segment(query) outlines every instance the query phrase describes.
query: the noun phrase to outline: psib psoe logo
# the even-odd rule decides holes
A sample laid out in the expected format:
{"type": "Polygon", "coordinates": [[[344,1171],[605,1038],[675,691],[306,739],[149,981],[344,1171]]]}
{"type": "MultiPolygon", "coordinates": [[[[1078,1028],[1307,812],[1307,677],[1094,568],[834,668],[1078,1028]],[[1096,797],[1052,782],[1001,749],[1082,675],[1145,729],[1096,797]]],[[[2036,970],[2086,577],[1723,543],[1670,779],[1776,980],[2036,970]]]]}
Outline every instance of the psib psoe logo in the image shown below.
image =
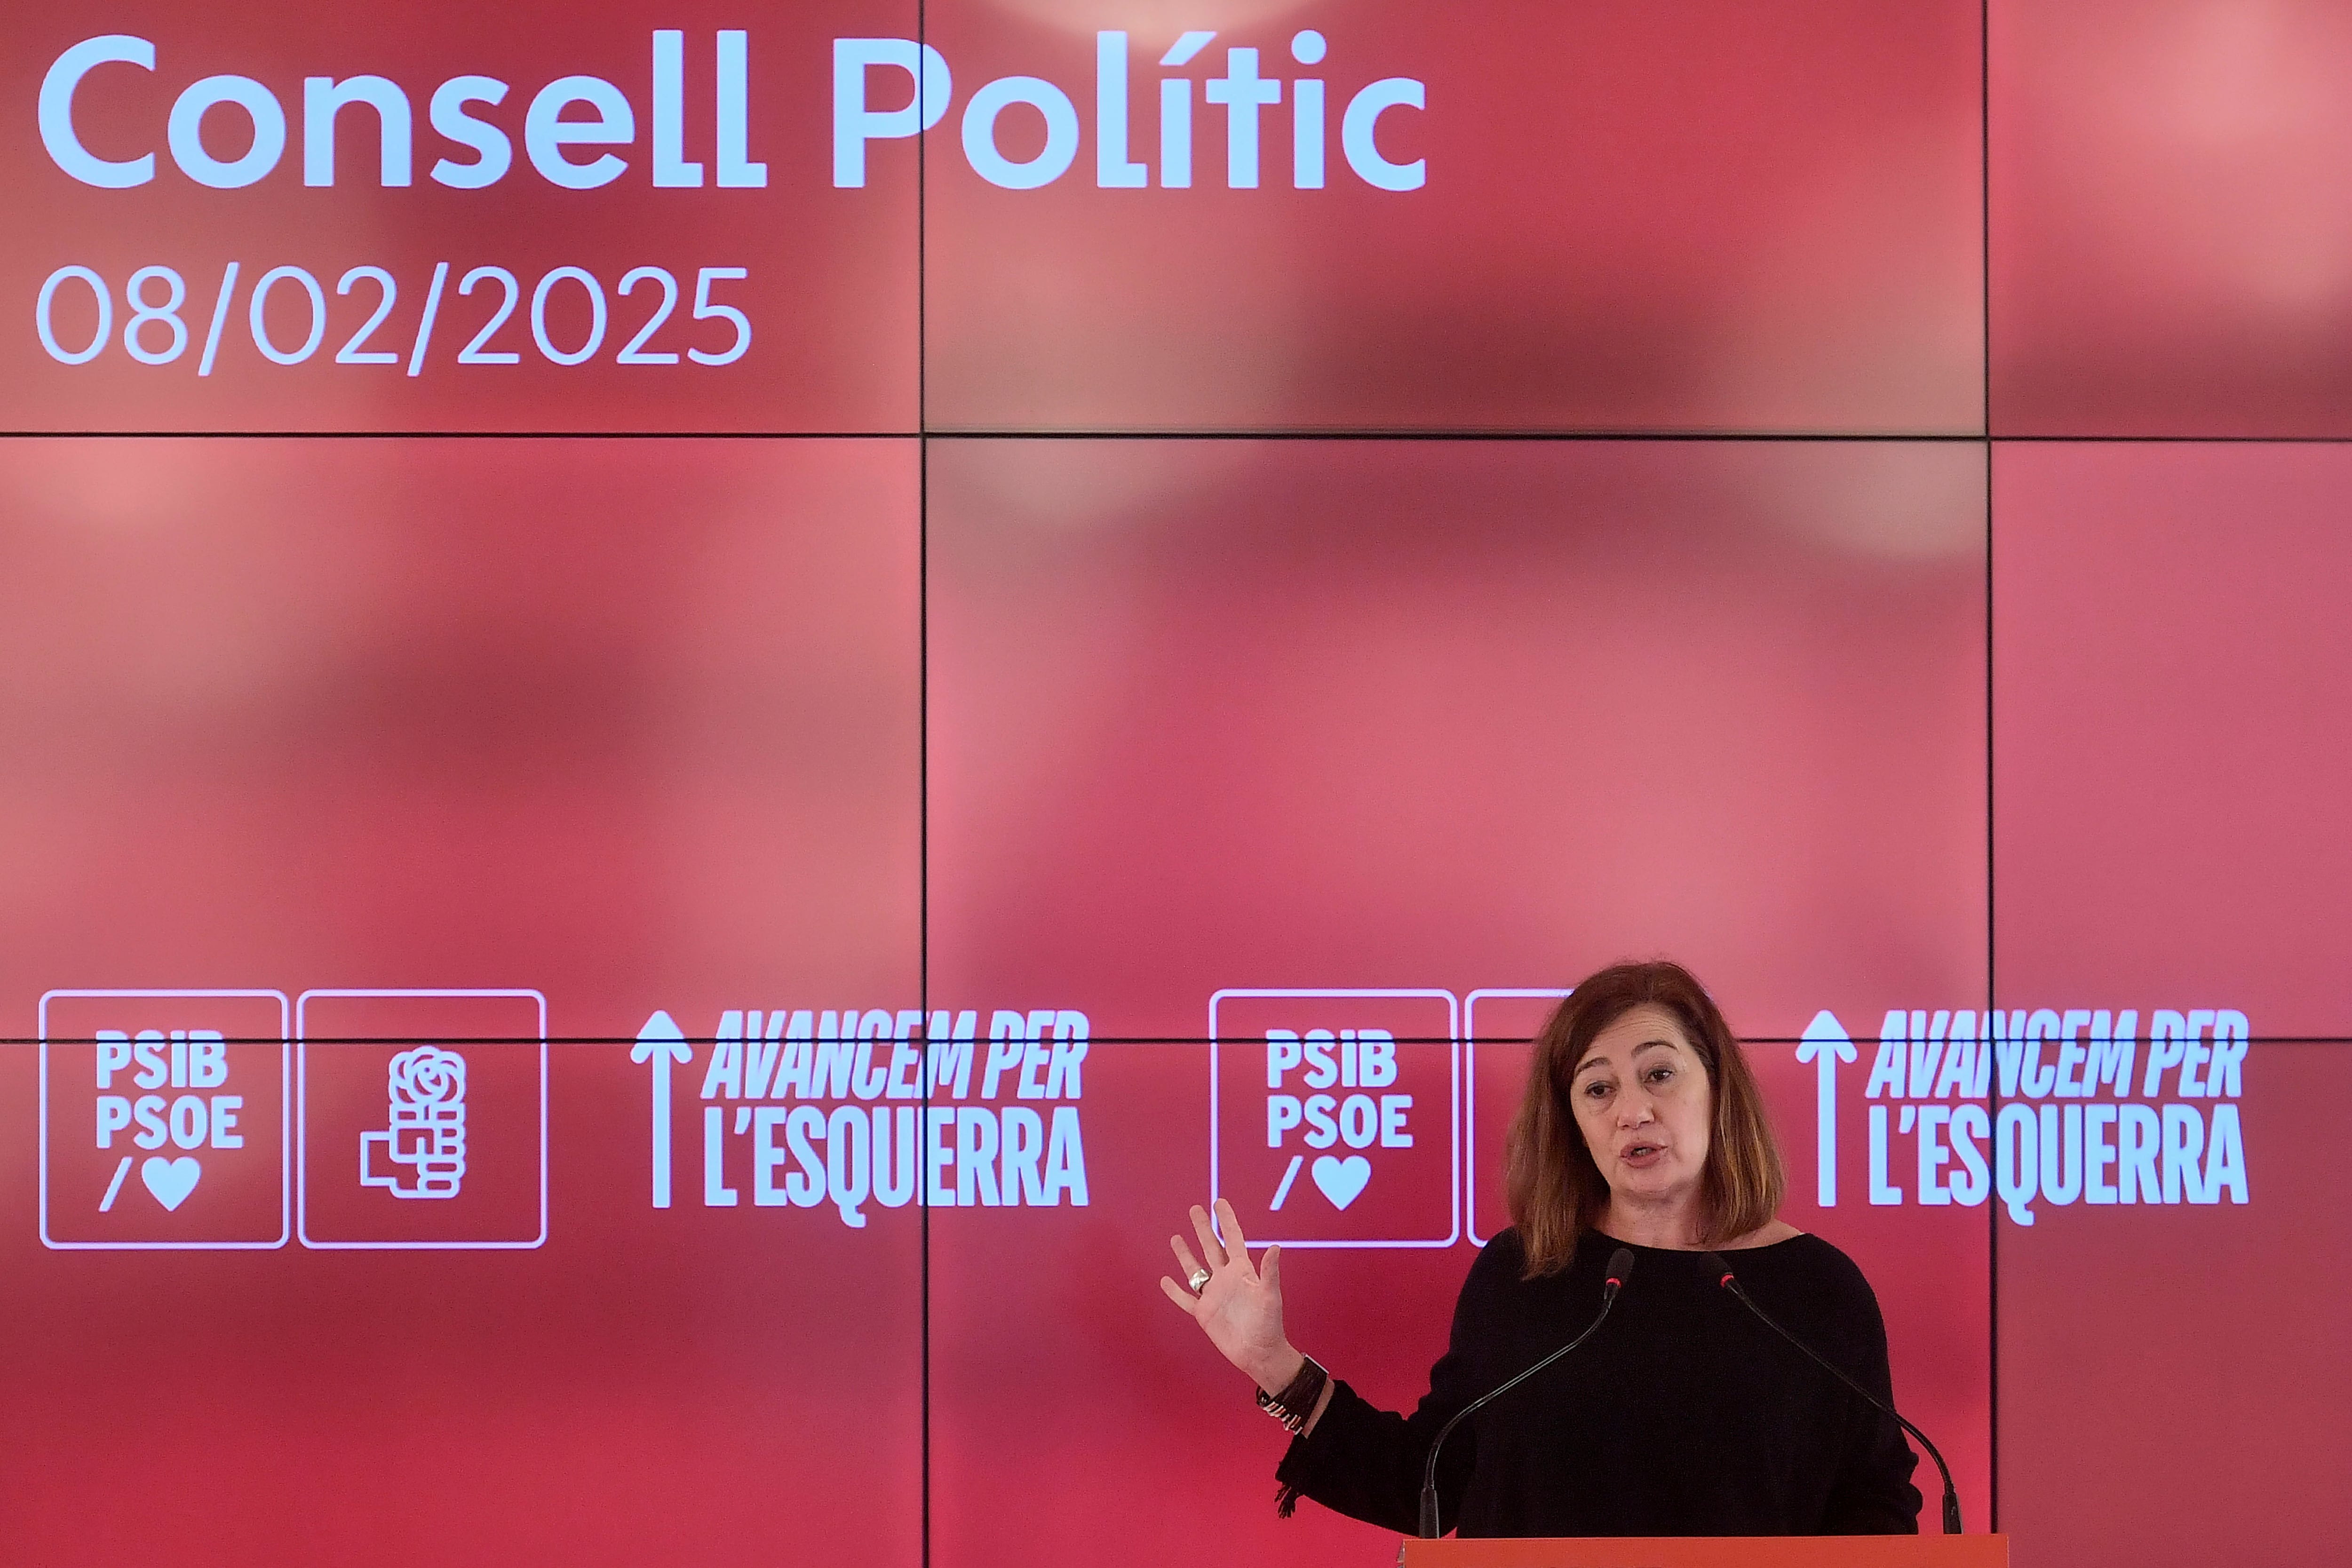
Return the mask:
{"type": "Polygon", "coordinates": [[[58,1249],[231,1249],[235,1248],[409,1249],[537,1248],[548,1236],[546,999],[537,990],[311,989],[293,998],[278,989],[50,990],[39,1001],[41,1238],[58,1249]]]}
{"type": "Polygon", "coordinates": [[[1997,1195],[2015,1224],[2034,1225],[2037,1206],[2249,1204],[2251,1192],[2241,1111],[2251,1032],[2247,1015],[2235,1009],[2151,1009],[2143,1040],[2138,1009],[2021,1008],[2008,1010],[1889,1010],[1875,1039],[1854,1040],[1833,1013],[1824,1008],[1805,1029],[1796,1055],[1816,1068],[1817,1202],[1833,1207],[1842,1197],[1840,1095],[1853,1093],[1865,1049],[1871,1059],[1863,1082],[1867,1201],[1874,1205],[1977,1206],[1997,1195]]]}
{"type": "Polygon", "coordinates": [[[58,1249],[250,1249],[285,1247],[291,1234],[289,1156],[289,1005],[284,993],[273,990],[129,990],[50,991],[40,998],[40,1234],[45,1246],[58,1249]]]}
{"type": "Polygon", "coordinates": [[[1461,1206],[1456,1143],[1462,1068],[1457,998],[1443,989],[1311,990],[1228,989],[1210,1000],[1211,1196],[1231,1202],[1251,1237],[1297,1247],[1444,1247],[1460,1234],[1461,1206]]]}

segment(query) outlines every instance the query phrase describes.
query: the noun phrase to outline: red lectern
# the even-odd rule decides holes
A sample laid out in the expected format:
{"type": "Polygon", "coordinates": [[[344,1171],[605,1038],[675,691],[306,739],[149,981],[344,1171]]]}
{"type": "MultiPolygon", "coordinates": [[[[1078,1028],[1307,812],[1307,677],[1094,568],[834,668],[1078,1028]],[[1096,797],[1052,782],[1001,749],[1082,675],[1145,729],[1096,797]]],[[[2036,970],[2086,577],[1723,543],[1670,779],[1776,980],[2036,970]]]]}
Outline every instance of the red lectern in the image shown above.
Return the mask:
{"type": "Polygon", "coordinates": [[[2008,1568],[2009,1548],[2006,1535],[1922,1535],[1898,1536],[1404,1540],[1400,1559],[1402,1568],[2008,1568]]]}

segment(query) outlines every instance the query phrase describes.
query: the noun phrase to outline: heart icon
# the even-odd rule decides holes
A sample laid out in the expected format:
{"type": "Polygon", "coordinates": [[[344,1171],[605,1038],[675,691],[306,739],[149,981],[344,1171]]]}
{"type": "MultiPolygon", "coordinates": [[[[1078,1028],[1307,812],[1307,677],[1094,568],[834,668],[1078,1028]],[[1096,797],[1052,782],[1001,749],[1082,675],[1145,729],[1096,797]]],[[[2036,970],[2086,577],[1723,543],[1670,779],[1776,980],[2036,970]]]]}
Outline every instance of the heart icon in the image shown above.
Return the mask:
{"type": "Polygon", "coordinates": [[[201,1164],[194,1156],[183,1156],[169,1161],[159,1156],[147,1158],[141,1166],[142,1180],[151,1193],[167,1212],[175,1211],[195,1188],[202,1174],[201,1164]]]}
{"type": "Polygon", "coordinates": [[[1315,1184],[1337,1208],[1345,1210],[1367,1187],[1371,1172],[1369,1160],[1360,1154],[1342,1159],[1326,1155],[1318,1157],[1313,1163],[1311,1172],[1315,1184]]]}

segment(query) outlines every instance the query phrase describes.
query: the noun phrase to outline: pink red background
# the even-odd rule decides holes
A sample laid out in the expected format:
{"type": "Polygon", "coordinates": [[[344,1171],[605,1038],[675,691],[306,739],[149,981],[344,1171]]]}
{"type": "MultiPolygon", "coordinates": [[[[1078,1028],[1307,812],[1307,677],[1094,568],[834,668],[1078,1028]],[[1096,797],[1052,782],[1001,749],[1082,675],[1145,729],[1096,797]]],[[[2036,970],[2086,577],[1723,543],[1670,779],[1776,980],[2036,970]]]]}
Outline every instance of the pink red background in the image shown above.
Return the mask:
{"type": "MultiPolygon", "coordinates": [[[[2352,36],[2320,5],[1498,5],[845,0],[747,20],[720,7],[405,7],[371,19],[258,3],[205,13],[130,1],[101,15],[11,19],[0,163],[23,196],[0,257],[0,1520],[27,1563],[744,1563],[1388,1562],[1393,1538],[1314,1509],[1272,1517],[1276,1433],[1153,1282],[1220,1140],[1263,1129],[1264,1077],[1209,1070],[1215,992],[1551,989],[1625,953],[1685,958],[1748,1037],[1790,1168],[1789,1217],[1855,1258],[1885,1310],[1899,1399],[1951,1457],[1971,1526],[2008,1531],[2020,1565],[2329,1562],[2347,1464],[2337,1141],[2352,1017],[2344,969],[2345,455],[2347,407],[2343,183],[2352,36]],[[535,990],[548,997],[547,1236],[508,1250],[59,1251],[43,1246],[40,997],[54,989],[535,990]],[[1862,1074],[1891,1008],[2236,1007],[2248,1015],[2246,1205],[1928,1209],[1864,1202],[1862,1074]],[[730,1009],[922,1009],[1084,1012],[1087,1204],[1050,1208],[705,1208],[698,1082],[730,1009]],[[1265,119],[1263,189],[1223,189],[1223,112],[1198,101],[1192,190],[1096,188],[1092,34],[1131,34],[1131,155],[1153,162],[1157,58],[1184,29],[1215,29],[1194,87],[1246,47],[1297,88],[1288,39],[1321,30],[1334,102],[1378,77],[1423,79],[1429,108],[1383,121],[1382,147],[1429,161],[1423,190],[1375,192],[1346,172],[1334,124],[1328,189],[1289,188],[1288,100],[1265,119]],[[58,267],[179,268],[196,339],[227,261],[308,267],[330,289],[326,346],[301,366],[264,362],[237,300],[216,365],[58,364],[33,331],[34,295],[58,267]],[[297,121],[280,169],[247,191],[76,185],[40,150],[32,102],[58,52],[103,30],[154,38],[160,67],[93,76],[79,122],[108,157],[152,146],[180,88],[221,71],[263,80],[297,121]],[[558,265],[615,282],[633,267],[739,266],[754,348],[732,366],[614,364],[646,296],[618,302],[599,358],[555,366],[529,346],[529,289],[558,265]],[[921,32],[955,73],[949,116],[924,139],[875,142],[864,189],[830,184],[831,40],[921,32]],[[650,32],[686,32],[688,154],[710,162],[713,33],[748,26],[755,190],[655,190],[646,175],[650,32]],[[436,260],[517,272],[516,366],[452,363],[480,313],[444,317],[425,372],[331,363],[368,298],[331,292],[357,264],[396,275],[385,342],[405,348],[436,260]],[[521,165],[522,106],[546,80],[605,75],[638,111],[630,174],[600,192],[558,192],[521,165]],[[987,185],[957,135],[972,91],[1006,74],[1057,82],[1086,128],[1071,173],[1031,193],[987,185]],[[299,184],[301,79],[379,71],[417,105],[419,184],[378,190],[370,134],[348,129],[335,190],[299,184]],[[425,99],[461,73],[504,78],[519,169],[488,192],[432,185],[425,99]],[[1813,1072],[1794,1041],[1826,1009],[1863,1043],[1840,1103],[1841,1202],[1818,1204],[1813,1072]],[[670,1120],[677,1205],[648,1206],[648,1071],[628,1047],[660,1012],[690,1038],[670,1120]]],[[[404,1001],[315,1029],[317,1235],[530,1240],[534,1021],[404,1001]],[[480,1213],[415,1219],[330,1190],[397,1039],[481,1040],[480,1213]]],[[[1450,1246],[1287,1253],[1294,1336],[1383,1404],[1414,1401],[1476,1239],[1500,1226],[1500,1142],[1539,1000],[1481,998],[1470,1041],[1402,1047],[1425,1149],[1380,1151],[1360,1211],[1296,1177],[1301,1239],[1379,1240],[1375,1219],[1450,1246]]],[[[216,1003],[142,998],[128,1024],[53,1004],[48,1058],[80,1142],[49,1150],[51,1239],[275,1238],[274,1102],[247,1095],[247,1145],[170,1214],[86,1143],[91,1030],[219,1026],[216,1003]]],[[[234,1049],[239,1083],[282,1059],[270,1000],[234,1049]]],[[[1261,1148],[1218,1171],[1263,1210],[1286,1163],[1261,1148]]],[[[587,328],[569,284],[546,316],[559,343],[587,328]]],[[[299,341],[298,289],[280,288],[267,330],[299,341]]],[[[1002,121],[1010,156],[1042,142],[1025,109],[1002,121]]]]}
{"type": "Polygon", "coordinates": [[[2352,16],[2325,0],[1990,0],[1990,410],[1994,434],[2236,437],[2352,436],[2352,373],[2338,347],[2352,326],[2352,216],[2330,195],[2352,173],[2352,105],[2342,87],[2352,68],[2352,16]]]}

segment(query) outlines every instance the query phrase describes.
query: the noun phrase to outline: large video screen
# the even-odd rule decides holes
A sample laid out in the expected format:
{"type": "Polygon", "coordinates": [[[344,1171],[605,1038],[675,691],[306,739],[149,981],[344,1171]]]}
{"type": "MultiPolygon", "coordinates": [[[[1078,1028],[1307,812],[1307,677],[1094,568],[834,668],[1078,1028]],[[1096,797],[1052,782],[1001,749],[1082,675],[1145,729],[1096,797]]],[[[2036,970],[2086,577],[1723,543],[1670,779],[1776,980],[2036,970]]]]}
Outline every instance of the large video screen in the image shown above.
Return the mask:
{"type": "Polygon", "coordinates": [[[123,0],[2,20],[0,310],[0,1555],[35,1564],[848,1563],[947,1568],[1393,1561],[1394,1534],[1275,1497],[1284,1436],[1157,1285],[1190,1204],[1230,1201],[1255,1242],[1282,1242],[1292,1338],[1383,1407],[1418,1400],[1470,1263],[1510,1222],[1502,1159],[1537,1028],[1579,976],[1625,956],[1688,963],[1747,1043],[1789,1177],[1783,1216],[1858,1263],[1885,1317],[1896,1400],[1949,1458],[1970,1529],[2007,1531],[2020,1568],[2324,1561],[2351,1457],[2331,1132],[2352,1090],[2339,777],[2348,722],[2345,228],[2326,179],[2352,151],[2352,34],[2326,5],[1538,0],[928,0],[342,7],[123,0]]]}
{"type": "Polygon", "coordinates": [[[700,1100],[713,1037],[819,1014],[869,1072],[892,1068],[920,971],[919,455],[911,442],[33,439],[0,447],[0,576],[8,584],[5,807],[9,848],[0,971],[33,1010],[0,1062],[11,1149],[5,1279],[16,1356],[1,1385],[11,1555],[28,1563],[752,1559],[789,1540],[844,1560],[911,1561],[921,1548],[922,1210],[882,1173],[907,1157],[908,1100],[751,1108],[700,1100]],[[854,1143],[821,1226],[806,1225],[809,1174],[854,1143]]]}

